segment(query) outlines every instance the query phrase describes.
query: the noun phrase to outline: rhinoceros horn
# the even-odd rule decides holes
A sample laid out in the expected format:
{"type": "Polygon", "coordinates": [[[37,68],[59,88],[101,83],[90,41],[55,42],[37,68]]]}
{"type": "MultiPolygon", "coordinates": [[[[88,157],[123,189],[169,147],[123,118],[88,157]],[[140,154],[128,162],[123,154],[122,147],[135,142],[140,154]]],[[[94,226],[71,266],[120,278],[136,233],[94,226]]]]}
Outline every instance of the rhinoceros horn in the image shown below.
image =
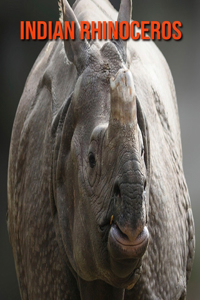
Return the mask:
{"type": "Polygon", "coordinates": [[[136,95],[134,85],[133,77],[130,71],[126,69],[120,69],[117,73],[115,77],[110,79],[111,95],[111,103],[110,124],[111,124],[116,121],[122,125],[133,124],[131,125],[137,126],[137,118],[136,99],[136,95]]]}
{"type": "Polygon", "coordinates": [[[64,44],[66,53],[69,60],[74,63],[78,71],[79,72],[80,72],[84,69],[87,64],[89,55],[89,48],[90,48],[89,44],[85,39],[83,40],[80,39],[80,25],[74,13],[67,0],[62,0],[62,5],[63,21],[75,22],[75,38],[73,41],[72,39],[64,40],[64,44]]]}
{"type": "MultiPolygon", "coordinates": [[[[130,23],[132,12],[132,0],[121,0],[121,2],[118,16],[118,20],[117,20],[119,23],[123,21],[130,23]]],[[[118,49],[124,61],[125,62],[126,62],[127,54],[127,41],[125,40],[119,39],[115,41],[114,42],[118,49]]]]}

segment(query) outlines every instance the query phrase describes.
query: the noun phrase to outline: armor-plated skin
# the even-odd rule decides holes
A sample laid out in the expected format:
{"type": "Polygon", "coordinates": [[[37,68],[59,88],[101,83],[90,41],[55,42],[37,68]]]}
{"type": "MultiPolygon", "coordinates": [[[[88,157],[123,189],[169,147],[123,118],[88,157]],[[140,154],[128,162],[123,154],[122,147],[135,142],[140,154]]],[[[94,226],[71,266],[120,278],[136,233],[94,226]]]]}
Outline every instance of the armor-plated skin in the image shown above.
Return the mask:
{"type": "MultiPolygon", "coordinates": [[[[27,80],[16,115],[12,134],[9,161],[8,188],[8,227],[22,299],[56,299],[91,300],[95,299],[136,300],[186,300],[186,285],[191,271],[194,253],[194,225],[189,196],[183,172],[179,120],[174,86],[170,71],[164,58],[152,41],[117,41],[113,42],[97,41],[89,43],[78,39],[74,41],[49,41],[37,59],[27,80]]],[[[83,20],[94,21],[125,20],[130,22],[131,0],[122,0],[119,16],[107,0],[100,1],[92,0],[76,1],[73,12],[65,0],[62,5],[63,20],[79,22],[83,20]]]]}

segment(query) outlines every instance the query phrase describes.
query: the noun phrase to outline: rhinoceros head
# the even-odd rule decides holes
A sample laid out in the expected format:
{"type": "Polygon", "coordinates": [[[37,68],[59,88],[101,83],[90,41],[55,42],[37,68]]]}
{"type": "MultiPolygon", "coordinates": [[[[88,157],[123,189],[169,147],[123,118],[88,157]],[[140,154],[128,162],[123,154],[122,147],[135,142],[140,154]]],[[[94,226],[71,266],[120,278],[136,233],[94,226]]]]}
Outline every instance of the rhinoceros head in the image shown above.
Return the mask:
{"type": "MultiPolygon", "coordinates": [[[[149,166],[148,157],[149,153],[147,139],[148,133],[146,123],[136,95],[132,73],[126,66],[126,43],[122,41],[116,43],[108,42],[100,48],[94,44],[90,46],[87,41],[79,41],[79,24],[69,4],[63,0],[63,19],[76,22],[77,37],[76,41],[65,41],[65,50],[69,60],[77,67],[77,80],[73,92],[63,105],[54,121],[52,130],[54,138],[53,163],[53,173],[52,209],[55,226],[60,246],[71,269],[83,279],[89,281],[98,279],[103,280],[114,286],[126,288],[134,285],[138,277],[141,260],[147,247],[149,236],[147,225],[148,206],[149,166]]],[[[131,1],[122,1],[118,20],[124,19],[130,21],[131,1]]]]}

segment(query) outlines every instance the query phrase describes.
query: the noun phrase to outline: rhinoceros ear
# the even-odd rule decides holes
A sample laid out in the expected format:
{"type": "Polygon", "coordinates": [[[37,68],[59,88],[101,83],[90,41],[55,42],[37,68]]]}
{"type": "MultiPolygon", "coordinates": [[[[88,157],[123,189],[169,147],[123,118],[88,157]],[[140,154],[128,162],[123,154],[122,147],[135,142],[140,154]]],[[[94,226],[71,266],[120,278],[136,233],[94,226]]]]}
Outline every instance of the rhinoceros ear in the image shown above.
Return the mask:
{"type": "MultiPolygon", "coordinates": [[[[117,20],[119,23],[123,21],[130,23],[132,12],[132,0],[121,0],[121,2],[118,16],[118,20],[117,20]]],[[[125,62],[126,62],[127,54],[127,41],[120,39],[116,41],[114,41],[114,42],[118,49],[124,61],[125,62]]]]}
{"type": "Polygon", "coordinates": [[[75,38],[74,40],[68,39],[69,40],[64,40],[64,44],[66,53],[69,60],[74,63],[78,71],[79,72],[80,72],[84,69],[87,64],[89,55],[89,47],[90,49],[89,43],[85,40],[81,40],[80,37],[80,25],[74,13],[67,0],[62,0],[62,4],[63,22],[67,21],[70,22],[74,21],[75,25],[75,38]]]}

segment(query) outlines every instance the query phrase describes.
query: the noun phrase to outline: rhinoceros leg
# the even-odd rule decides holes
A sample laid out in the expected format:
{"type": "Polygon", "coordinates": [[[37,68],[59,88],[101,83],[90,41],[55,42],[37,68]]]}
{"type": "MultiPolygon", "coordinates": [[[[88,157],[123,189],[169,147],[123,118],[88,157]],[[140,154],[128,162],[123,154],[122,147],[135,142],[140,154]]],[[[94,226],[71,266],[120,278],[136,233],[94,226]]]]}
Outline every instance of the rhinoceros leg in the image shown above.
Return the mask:
{"type": "Polygon", "coordinates": [[[124,300],[124,289],[122,289],[116,288],[100,280],[93,281],[91,282],[85,281],[80,278],[79,277],[78,282],[81,298],[81,300],[109,300],[113,299],[118,300],[124,300]]]}

